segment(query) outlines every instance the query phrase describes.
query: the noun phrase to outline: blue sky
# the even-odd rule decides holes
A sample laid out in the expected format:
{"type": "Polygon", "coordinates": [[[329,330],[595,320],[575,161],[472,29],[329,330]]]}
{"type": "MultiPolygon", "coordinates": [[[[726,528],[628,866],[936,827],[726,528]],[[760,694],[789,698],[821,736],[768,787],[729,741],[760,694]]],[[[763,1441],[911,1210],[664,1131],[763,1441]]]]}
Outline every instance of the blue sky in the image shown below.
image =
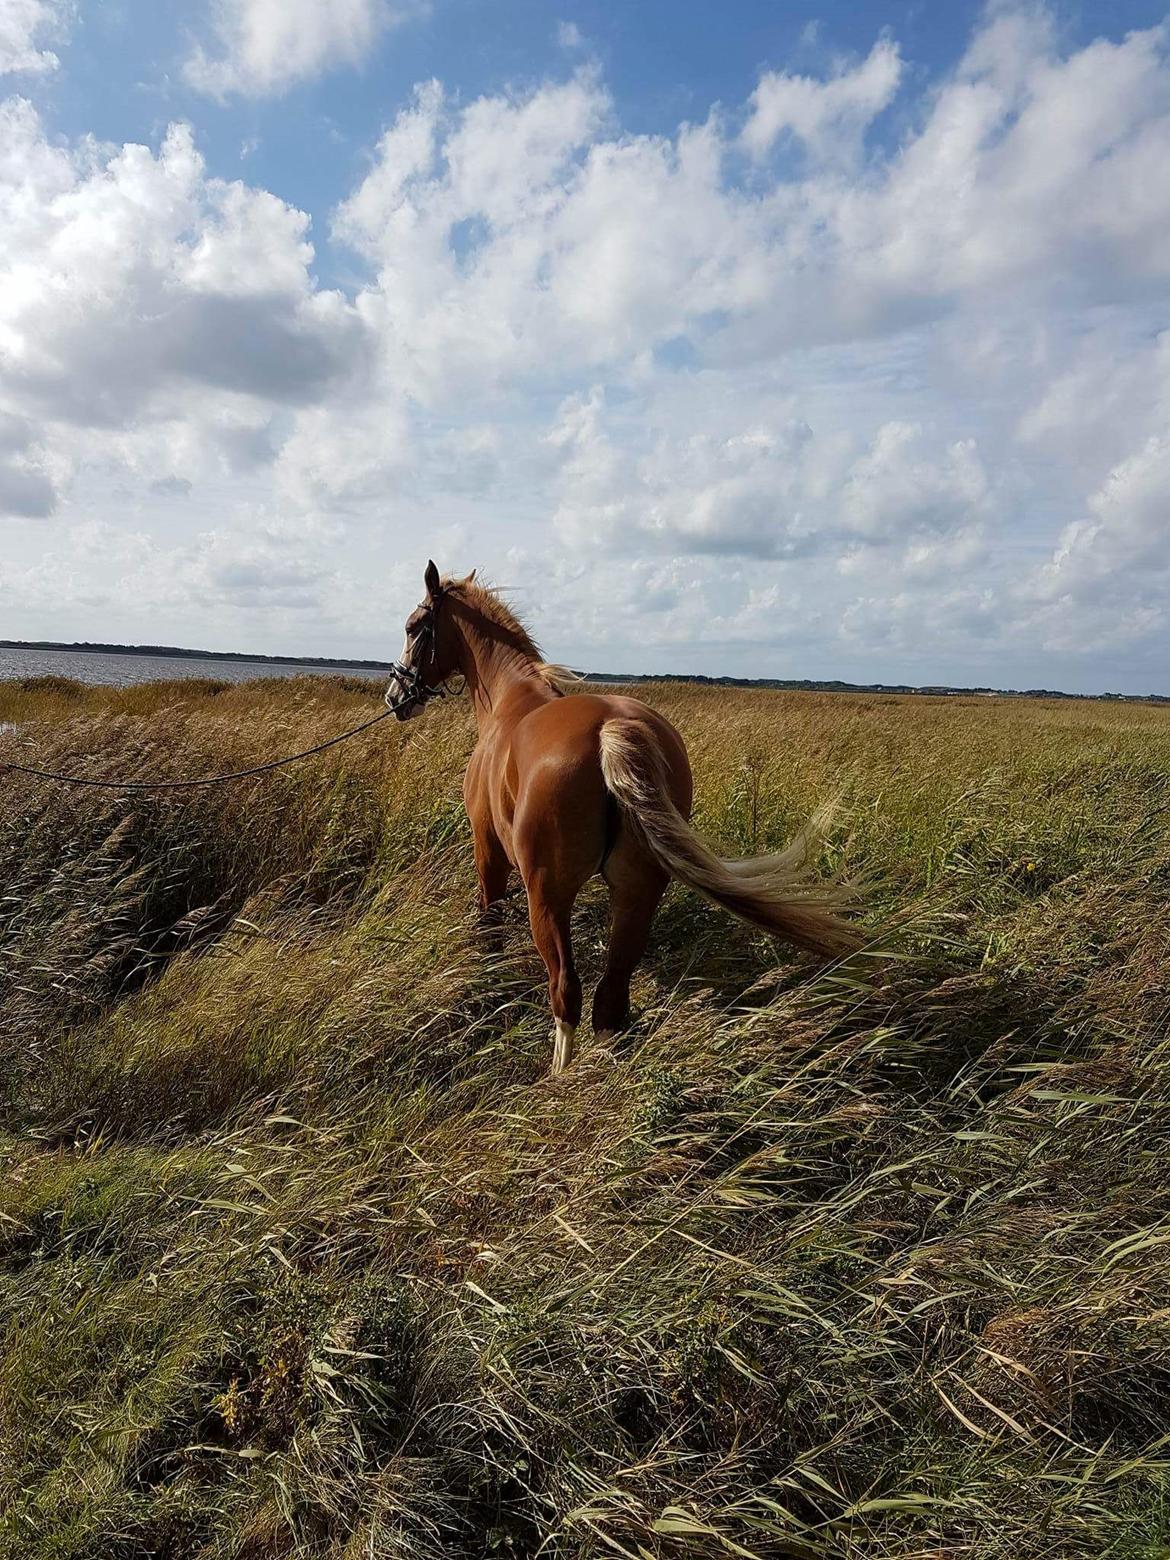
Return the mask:
{"type": "MultiPolygon", "coordinates": [[[[604,0],[565,8],[548,0],[456,0],[413,7],[355,69],[333,69],[271,97],[228,96],[210,112],[207,98],[184,81],[182,67],[194,41],[209,35],[206,3],[187,8],[145,0],[108,0],[81,11],[60,54],[65,69],[42,91],[50,122],[65,135],[153,143],[176,116],[194,124],[210,171],[228,180],[245,175],[308,213],[326,214],[364,174],[371,148],[418,82],[435,77],[466,98],[531,88],[585,56],[597,63],[625,131],[672,135],[682,121],[704,119],[716,103],[735,105],[746,98],[765,69],[823,73],[835,60],[863,57],[884,32],[897,38],[920,88],[955,66],[986,7],[971,0],[883,5],[844,0],[804,6],[757,0],[733,0],[732,6],[671,0],[637,0],[621,7],[604,0]],[[567,50],[559,35],[565,21],[580,30],[582,45],[567,50]]],[[[1051,7],[1062,37],[1072,46],[1158,24],[1166,6],[1142,0],[1051,7]]],[[[912,101],[879,118],[870,131],[872,142],[893,144],[912,101]]],[[[345,280],[347,256],[332,257],[327,232],[317,234],[319,275],[345,280]]]]}
{"type": "MultiPolygon", "coordinates": [[[[464,98],[533,88],[585,57],[598,64],[624,130],[672,135],[682,120],[704,120],[714,102],[739,103],[767,67],[820,70],[836,56],[864,55],[882,31],[895,28],[922,79],[955,63],[982,8],[974,4],[872,6],[843,3],[805,8],[742,0],[734,6],[734,26],[721,6],[645,0],[626,6],[598,3],[566,8],[536,0],[459,0],[412,9],[355,68],[328,70],[275,96],[229,95],[210,112],[207,98],[184,79],[182,66],[194,42],[208,35],[207,10],[180,17],[180,7],[143,0],[112,0],[78,16],[60,53],[63,69],[40,92],[50,123],[65,135],[153,143],[174,117],[192,122],[210,171],[228,180],[245,176],[309,213],[325,214],[363,177],[372,147],[419,82],[435,77],[464,98]],[[565,47],[561,24],[569,19],[581,34],[581,45],[565,47]]],[[[333,256],[327,232],[317,234],[317,274],[328,283],[347,281],[347,255],[333,256]]],[[[1156,19],[1152,7],[1126,3],[1136,26],[1156,19]]],[[[872,130],[875,139],[896,133],[895,116],[872,130]]],[[[1065,27],[1081,31],[1077,14],[1068,12],[1065,27]]]]}
{"type": "Polygon", "coordinates": [[[521,0],[197,0],[190,5],[0,0],[0,600],[6,637],[106,638],[343,655],[394,654],[428,554],[453,571],[477,565],[513,590],[550,654],[582,666],[1170,691],[1170,333],[1170,43],[1160,6],[1011,4],[555,4],[521,0]]]}

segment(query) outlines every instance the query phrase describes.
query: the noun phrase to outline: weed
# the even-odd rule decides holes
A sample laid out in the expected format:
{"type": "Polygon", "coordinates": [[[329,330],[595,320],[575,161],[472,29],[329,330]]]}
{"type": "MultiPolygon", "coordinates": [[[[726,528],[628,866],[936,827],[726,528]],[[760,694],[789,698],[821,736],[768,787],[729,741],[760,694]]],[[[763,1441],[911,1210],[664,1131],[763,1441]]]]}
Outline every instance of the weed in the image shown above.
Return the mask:
{"type": "MultiPolygon", "coordinates": [[[[824,800],[841,797],[823,845],[827,865],[863,884],[874,948],[847,968],[823,970],[673,889],[637,982],[635,1029],[552,1079],[544,975],[518,910],[495,942],[479,936],[459,779],[474,737],[466,710],[446,705],[267,778],[177,797],[81,793],[11,775],[0,792],[0,1560],[482,1560],[489,1556],[796,1556],[851,1560],[1150,1560],[1170,1553],[1170,918],[1170,714],[1157,706],[740,693],[667,684],[644,691],[685,732],[697,772],[697,823],[729,852],[778,847],[824,800]]],[[[328,737],[364,715],[376,688],[352,677],[98,689],[48,678],[0,686],[0,753],[98,775],[170,778],[245,766],[328,737]]],[[[586,893],[577,919],[586,976],[600,958],[605,900],[586,893]]]]}

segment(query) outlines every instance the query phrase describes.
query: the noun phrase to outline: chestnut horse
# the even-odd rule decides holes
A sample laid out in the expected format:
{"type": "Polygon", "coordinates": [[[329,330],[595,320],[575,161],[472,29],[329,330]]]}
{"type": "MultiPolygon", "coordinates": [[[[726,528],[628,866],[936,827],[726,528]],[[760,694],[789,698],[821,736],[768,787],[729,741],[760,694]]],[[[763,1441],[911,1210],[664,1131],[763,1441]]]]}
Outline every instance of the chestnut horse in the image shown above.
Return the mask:
{"type": "Polygon", "coordinates": [[[464,791],[484,912],[502,898],[514,867],[526,888],[532,936],[547,968],[555,1031],[553,1072],[569,1066],[583,997],[572,953],[570,911],[584,883],[599,872],[610,889],[612,916],[607,963],[592,1003],[595,1038],[606,1039],[629,1023],[631,977],[646,948],[652,919],[672,876],[739,917],[820,955],[842,954],[860,944],[856,929],[833,913],[839,890],[801,888],[801,845],[779,855],[732,861],[717,858],[689,825],[693,782],[683,740],[668,720],[641,701],[615,694],[584,693],[566,698],[527,631],[499,597],[475,582],[474,572],[463,580],[441,579],[433,561],[425,571],[426,597],[407,619],[404,648],[386,695],[401,721],[416,716],[454,674],[463,674],[472,700],[479,736],[465,775],[464,791]]]}

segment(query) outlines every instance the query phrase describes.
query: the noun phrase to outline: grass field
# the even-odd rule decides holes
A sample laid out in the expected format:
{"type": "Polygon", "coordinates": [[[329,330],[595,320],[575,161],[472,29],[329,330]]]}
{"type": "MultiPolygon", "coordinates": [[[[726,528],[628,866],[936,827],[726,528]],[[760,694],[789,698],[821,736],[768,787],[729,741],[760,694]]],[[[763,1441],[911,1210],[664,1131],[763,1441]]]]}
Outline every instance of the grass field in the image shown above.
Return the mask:
{"type": "MultiPolygon", "coordinates": [[[[697,822],[729,853],[778,847],[827,796],[843,795],[820,868],[861,881],[871,949],[826,971],[672,889],[635,989],[636,1028],[552,1080],[544,974],[515,901],[501,951],[479,938],[459,779],[473,736],[467,709],[451,704],[258,782],[137,800],[0,776],[0,1560],[366,1560],[552,1557],[1170,1557],[1170,710],[1143,705],[743,693],[669,686],[644,691],[687,735],[698,776],[697,822]]],[[[374,684],[308,678],[233,686],[183,682],[116,692],[48,681],[0,686],[1,755],[104,775],[177,776],[251,763],[318,741],[371,713],[374,684]]],[[[578,947],[586,980],[599,968],[605,900],[590,889],[579,906],[578,947]]]]}

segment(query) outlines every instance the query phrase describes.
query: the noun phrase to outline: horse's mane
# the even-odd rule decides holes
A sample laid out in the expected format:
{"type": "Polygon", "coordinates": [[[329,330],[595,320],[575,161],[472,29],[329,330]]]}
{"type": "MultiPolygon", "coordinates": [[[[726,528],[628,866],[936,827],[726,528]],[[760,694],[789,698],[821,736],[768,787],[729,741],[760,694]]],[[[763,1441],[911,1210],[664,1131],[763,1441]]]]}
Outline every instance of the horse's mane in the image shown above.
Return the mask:
{"type": "Polygon", "coordinates": [[[445,581],[445,588],[502,630],[509,643],[527,657],[542,663],[542,655],[529,630],[514,610],[496,590],[470,579],[445,581]]]}
{"type": "Polygon", "coordinates": [[[562,691],[563,685],[580,681],[576,674],[564,667],[546,662],[530,631],[516,612],[496,590],[469,577],[467,579],[444,581],[444,587],[502,631],[502,636],[518,651],[533,663],[533,670],[553,688],[562,691]]]}

